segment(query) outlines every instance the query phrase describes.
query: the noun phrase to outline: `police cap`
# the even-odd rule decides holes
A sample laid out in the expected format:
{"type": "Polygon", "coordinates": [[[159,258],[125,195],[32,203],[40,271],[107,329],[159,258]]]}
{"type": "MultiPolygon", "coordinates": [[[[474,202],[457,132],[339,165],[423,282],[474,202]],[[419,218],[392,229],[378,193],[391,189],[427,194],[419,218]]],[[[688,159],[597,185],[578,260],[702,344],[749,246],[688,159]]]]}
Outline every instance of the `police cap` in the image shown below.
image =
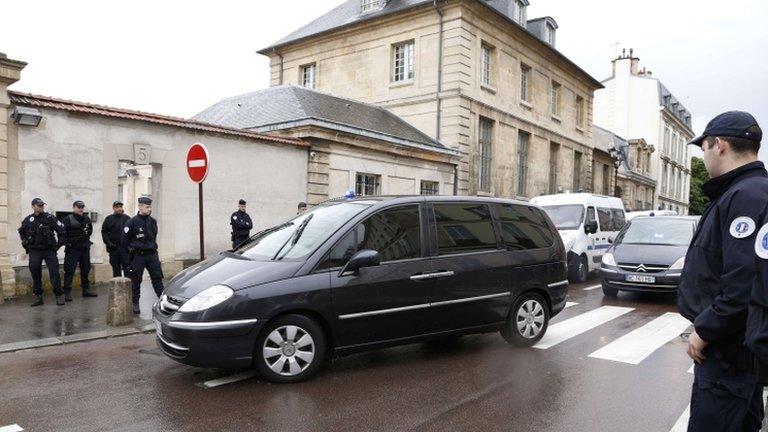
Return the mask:
{"type": "Polygon", "coordinates": [[[299,202],[298,207],[300,209],[307,208],[307,204],[304,202],[299,202]]]}
{"type": "Polygon", "coordinates": [[[750,114],[742,111],[728,111],[717,116],[708,123],[703,133],[699,136],[692,140],[689,144],[700,146],[706,137],[713,136],[740,138],[760,143],[762,139],[762,131],[754,117],[750,114]]]}
{"type": "Polygon", "coordinates": [[[239,201],[239,205],[246,205],[246,201],[244,199],[240,199],[239,201]]]}
{"type": "Polygon", "coordinates": [[[124,204],[120,201],[118,200],[113,202],[113,207],[123,206],[124,204]]]}
{"type": "Polygon", "coordinates": [[[47,204],[40,198],[34,198],[31,203],[31,205],[36,206],[42,206],[47,204]]]}
{"type": "Polygon", "coordinates": [[[77,200],[73,202],[73,207],[82,208],[86,207],[85,206],[84,202],[80,200],[77,200]]]}
{"type": "Polygon", "coordinates": [[[138,203],[140,204],[151,205],[152,203],[152,199],[148,197],[141,197],[138,199],[138,203]]]}

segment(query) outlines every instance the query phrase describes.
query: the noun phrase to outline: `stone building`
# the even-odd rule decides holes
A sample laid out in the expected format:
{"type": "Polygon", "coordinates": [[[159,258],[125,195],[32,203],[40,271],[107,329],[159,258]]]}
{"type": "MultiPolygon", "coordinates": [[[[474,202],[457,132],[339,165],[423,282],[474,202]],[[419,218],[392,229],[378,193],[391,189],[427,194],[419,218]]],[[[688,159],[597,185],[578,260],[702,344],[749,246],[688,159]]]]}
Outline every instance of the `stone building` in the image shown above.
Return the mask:
{"type": "Polygon", "coordinates": [[[653,208],[677,210],[679,214],[688,214],[690,180],[690,159],[687,144],[694,136],[691,124],[691,114],[675,96],[649,71],[639,66],[639,58],[630,50],[628,55],[625,51],[613,61],[613,72],[611,77],[603,81],[604,89],[595,92],[595,124],[622,136],[644,137],[647,144],[657,149],[651,158],[650,175],[658,184],[654,191],[653,208]]]}
{"type": "Polygon", "coordinates": [[[277,86],[263,90],[222,100],[194,117],[195,120],[255,132],[262,132],[301,139],[311,145],[307,177],[307,198],[310,205],[343,195],[351,189],[358,195],[455,194],[455,183],[457,152],[447,148],[387,110],[380,107],[333,96],[299,86],[277,86]]]}
{"type": "Polygon", "coordinates": [[[593,125],[593,136],[595,148],[595,154],[604,154],[609,155],[613,148],[619,156],[615,159],[608,155],[610,162],[601,162],[599,167],[594,168],[595,173],[602,171],[602,175],[596,173],[599,183],[594,192],[606,195],[616,196],[615,191],[622,200],[626,211],[654,210],[654,194],[657,184],[656,180],[651,176],[651,167],[653,155],[655,148],[643,139],[635,139],[627,140],[607,130],[593,125]],[[617,189],[616,169],[613,160],[621,160],[618,169],[618,187],[617,189]],[[609,181],[605,182],[606,177],[609,181]]]}
{"type": "Polygon", "coordinates": [[[526,198],[553,191],[592,189],[592,94],[602,85],[555,48],[557,24],[551,17],[527,20],[528,0],[413,0],[395,1],[373,0],[350,0],[259,52],[270,58],[271,86],[293,84],[385,107],[440,143],[459,152],[456,193],[526,198]]]}

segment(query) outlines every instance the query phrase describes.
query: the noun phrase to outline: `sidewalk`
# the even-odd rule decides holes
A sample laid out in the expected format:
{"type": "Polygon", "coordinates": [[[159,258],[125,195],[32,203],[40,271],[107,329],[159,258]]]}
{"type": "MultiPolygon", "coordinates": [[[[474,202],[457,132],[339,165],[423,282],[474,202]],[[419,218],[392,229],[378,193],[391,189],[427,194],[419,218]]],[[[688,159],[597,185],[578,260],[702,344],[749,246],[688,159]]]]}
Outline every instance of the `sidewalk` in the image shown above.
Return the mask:
{"type": "Polygon", "coordinates": [[[33,300],[33,296],[26,296],[6,301],[0,308],[0,353],[16,351],[26,349],[84,341],[154,331],[154,326],[151,320],[151,308],[157,298],[148,279],[142,283],[141,304],[141,315],[135,316],[133,324],[121,327],[111,327],[106,324],[106,315],[108,299],[108,285],[97,286],[94,290],[99,296],[95,298],[83,298],[79,289],[72,290],[73,301],[63,306],[56,306],[54,295],[46,294],[44,298],[45,305],[33,308],[29,306],[33,300]]]}

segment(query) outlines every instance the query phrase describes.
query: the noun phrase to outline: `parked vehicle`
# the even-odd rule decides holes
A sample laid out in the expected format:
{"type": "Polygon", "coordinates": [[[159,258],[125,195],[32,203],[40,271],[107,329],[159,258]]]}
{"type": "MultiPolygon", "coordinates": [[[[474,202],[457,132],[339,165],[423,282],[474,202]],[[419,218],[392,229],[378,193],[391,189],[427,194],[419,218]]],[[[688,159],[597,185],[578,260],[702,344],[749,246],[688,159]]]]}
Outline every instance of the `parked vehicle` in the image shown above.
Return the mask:
{"type": "Polygon", "coordinates": [[[158,343],[165,355],[188,365],[239,370],[255,367],[268,381],[297,382],[314,375],[327,355],[344,355],[366,350],[464,334],[499,331],[509,344],[530,347],[544,336],[550,319],[564,309],[568,284],[564,248],[554,225],[541,209],[524,202],[466,197],[368,197],[322,204],[288,222],[258,233],[236,250],[224,252],[186,270],[173,278],[153,310],[158,343]]]}
{"type": "Polygon", "coordinates": [[[610,247],[610,243],[625,223],[625,215],[621,199],[612,197],[582,193],[540,196],[533,198],[531,202],[541,206],[554,222],[561,236],[568,255],[568,279],[574,283],[585,283],[590,272],[599,270],[603,253],[610,247]]]}
{"type": "Polygon", "coordinates": [[[672,210],[649,210],[645,211],[626,212],[626,220],[629,221],[636,217],[641,216],[676,216],[678,213],[672,210]]]}
{"type": "Polygon", "coordinates": [[[670,293],[676,292],[685,260],[685,256],[699,220],[699,216],[664,216],[652,217],[645,216],[632,219],[618,235],[612,247],[603,255],[601,272],[603,292],[607,297],[616,297],[619,291],[636,291],[670,293]]]}

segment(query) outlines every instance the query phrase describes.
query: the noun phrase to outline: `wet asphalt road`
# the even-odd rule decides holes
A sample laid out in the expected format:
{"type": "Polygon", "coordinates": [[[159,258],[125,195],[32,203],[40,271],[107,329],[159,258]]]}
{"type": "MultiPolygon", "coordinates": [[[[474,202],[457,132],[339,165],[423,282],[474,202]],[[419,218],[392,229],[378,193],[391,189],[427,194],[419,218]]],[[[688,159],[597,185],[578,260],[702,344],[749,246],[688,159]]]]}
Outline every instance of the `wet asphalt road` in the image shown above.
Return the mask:
{"type": "Polygon", "coordinates": [[[687,407],[693,375],[686,373],[691,364],[684,351],[684,340],[677,335],[635,365],[587,356],[668,312],[675,312],[674,298],[622,293],[617,300],[605,300],[600,289],[584,290],[598,283],[595,279],[584,285],[571,286],[569,301],[575,302],[552,321],[552,325],[609,305],[634,309],[547,349],[517,349],[509,347],[498,334],[467,336],[453,342],[411,345],[347,357],[327,364],[316,378],[306,383],[286,385],[267,384],[256,377],[213,388],[203,388],[200,383],[220,377],[217,372],[180,365],[160,354],[150,334],[0,354],[0,428],[14,423],[28,431],[180,431],[313,430],[334,431],[413,430],[436,431],[670,431],[687,407]]]}

